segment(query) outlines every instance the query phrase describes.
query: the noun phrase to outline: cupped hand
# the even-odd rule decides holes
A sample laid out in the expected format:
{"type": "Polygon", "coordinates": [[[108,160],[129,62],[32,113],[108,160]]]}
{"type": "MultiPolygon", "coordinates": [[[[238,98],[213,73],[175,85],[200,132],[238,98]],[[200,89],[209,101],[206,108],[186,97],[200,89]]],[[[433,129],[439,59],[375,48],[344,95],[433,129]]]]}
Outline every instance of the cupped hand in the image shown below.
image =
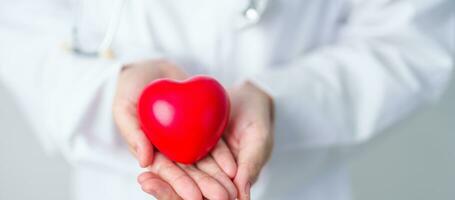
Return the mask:
{"type": "Polygon", "coordinates": [[[139,176],[138,180],[144,191],[160,199],[224,199],[228,197],[232,199],[238,198],[242,200],[250,199],[250,187],[256,180],[262,168],[265,164],[270,156],[273,146],[273,101],[271,97],[251,83],[248,82],[229,91],[232,112],[231,119],[224,137],[211,153],[211,155],[200,161],[193,166],[187,166],[173,163],[161,154],[157,154],[154,164],[149,169],[150,171],[144,173],[139,176]],[[234,187],[231,180],[233,177],[235,186],[234,187]],[[228,144],[226,148],[225,140],[228,144]]]}
{"type": "Polygon", "coordinates": [[[148,167],[148,171],[141,174],[138,179],[143,191],[154,196],[158,199],[209,199],[220,200],[235,199],[237,196],[237,191],[232,179],[235,175],[236,171],[236,166],[234,158],[224,141],[220,140],[210,154],[201,160],[192,165],[178,164],[168,159],[160,153],[156,153],[154,163],[148,167]]]}
{"type": "Polygon", "coordinates": [[[166,77],[176,79],[184,79],[187,75],[173,64],[164,60],[148,60],[144,61],[138,62],[124,66],[124,67],[119,74],[118,78],[116,91],[113,103],[113,114],[114,120],[122,136],[128,145],[129,149],[138,160],[141,167],[149,166],[152,162],[153,156],[153,147],[141,129],[137,117],[137,110],[136,108],[138,99],[143,89],[153,80],[166,77]]]}
{"type": "Polygon", "coordinates": [[[227,132],[224,137],[230,149],[234,155],[237,163],[237,172],[234,181],[239,193],[239,199],[243,200],[250,199],[250,190],[251,186],[257,179],[261,170],[266,163],[271,154],[273,146],[273,125],[274,115],[272,98],[265,92],[250,82],[246,82],[229,91],[231,102],[231,106],[232,112],[230,121],[227,132]]]}
{"type": "Polygon", "coordinates": [[[138,180],[144,191],[155,196],[159,199],[200,199],[204,198],[211,199],[234,199],[237,195],[237,190],[231,179],[234,177],[237,170],[235,161],[233,156],[229,149],[223,140],[218,143],[210,155],[193,165],[188,165],[178,164],[170,160],[158,152],[153,155],[154,148],[140,128],[137,116],[137,101],[142,91],[151,81],[161,78],[169,78],[179,80],[185,79],[189,76],[173,64],[164,60],[148,60],[146,61],[138,62],[125,66],[119,75],[116,92],[114,99],[113,108],[114,120],[122,136],[128,145],[129,149],[138,160],[141,167],[146,167],[149,171],[144,173],[139,176],[138,180]]]}

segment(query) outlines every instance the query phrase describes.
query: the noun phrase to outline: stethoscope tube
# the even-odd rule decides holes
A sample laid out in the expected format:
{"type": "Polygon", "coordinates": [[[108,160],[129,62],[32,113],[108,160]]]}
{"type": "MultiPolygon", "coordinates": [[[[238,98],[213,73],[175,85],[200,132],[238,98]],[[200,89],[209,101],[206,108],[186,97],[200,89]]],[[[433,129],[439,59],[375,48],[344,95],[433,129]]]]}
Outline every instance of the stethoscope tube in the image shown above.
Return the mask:
{"type": "Polygon", "coordinates": [[[85,50],[80,46],[79,35],[79,30],[78,26],[80,21],[79,21],[82,17],[83,1],[81,0],[77,6],[76,4],[75,15],[71,32],[71,51],[75,54],[88,57],[94,57],[113,58],[114,56],[111,46],[117,32],[120,23],[120,19],[123,12],[122,12],[124,7],[128,0],[118,0],[115,5],[114,10],[111,14],[108,27],[107,28],[102,41],[98,47],[95,51],[89,51],[85,50]]]}
{"type": "MultiPolygon", "coordinates": [[[[115,36],[119,27],[121,17],[123,9],[128,1],[126,0],[118,0],[115,5],[114,10],[111,15],[107,29],[105,33],[102,41],[96,50],[92,51],[88,51],[83,49],[80,44],[79,37],[79,30],[78,26],[82,17],[83,0],[75,0],[80,3],[76,6],[73,24],[71,32],[71,43],[70,50],[75,54],[88,57],[100,57],[110,59],[114,58],[115,56],[111,48],[111,46],[115,38],[115,36]]],[[[243,10],[242,14],[244,18],[253,23],[257,22],[259,20],[260,16],[257,6],[257,0],[249,0],[248,6],[243,10]]]]}

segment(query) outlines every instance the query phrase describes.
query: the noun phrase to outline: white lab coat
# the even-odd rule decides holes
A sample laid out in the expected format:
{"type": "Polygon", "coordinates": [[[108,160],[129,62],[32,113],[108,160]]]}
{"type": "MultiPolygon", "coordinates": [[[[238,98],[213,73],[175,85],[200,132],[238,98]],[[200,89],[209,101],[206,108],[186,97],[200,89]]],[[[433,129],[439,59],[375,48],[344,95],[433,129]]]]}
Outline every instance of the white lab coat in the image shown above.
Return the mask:
{"type": "MultiPolygon", "coordinates": [[[[138,164],[127,151],[112,120],[111,105],[118,72],[125,63],[144,58],[167,58],[179,64],[191,74],[209,74],[216,77],[227,87],[244,80],[251,80],[274,97],[276,105],[276,142],[273,155],[253,189],[253,199],[288,199],[343,200],[351,198],[346,162],[347,155],[381,131],[408,115],[417,108],[437,98],[442,92],[448,81],[452,63],[450,52],[453,48],[453,15],[455,4],[453,0],[409,1],[375,0],[280,0],[258,1],[261,18],[256,22],[247,20],[240,14],[248,4],[248,0],[198,0],[188,1],[130,0],[121,14],[119,28],[112,47],[117,57],[111,60],[73,55],[61,48],[61,42],[70,40],[71,2],[59,0],[33,1],[32,0],[2,2],[0,9],[0,81],[14,96],[47,150],[61,153],[73,166],[73,182],[75,199],[151,199],[141,191],[135,179],[140,170],[138,164]]],[[[80,28],[82,47],[91,48],[100,43],[113,10],[113,0],[85,1],[80,28]]]]}

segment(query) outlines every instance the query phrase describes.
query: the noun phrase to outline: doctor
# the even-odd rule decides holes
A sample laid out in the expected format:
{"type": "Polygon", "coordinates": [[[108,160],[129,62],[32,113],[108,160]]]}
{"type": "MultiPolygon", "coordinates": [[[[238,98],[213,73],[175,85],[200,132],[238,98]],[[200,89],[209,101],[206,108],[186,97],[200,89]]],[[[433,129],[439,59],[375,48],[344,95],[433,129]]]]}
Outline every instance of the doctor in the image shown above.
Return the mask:
{"type": "Polygon", "coordinates": [[[40,2],[23,0],[4,3],[0,8],[0,83],[11,91],[48,152],[61,153],[74,167],[72,172],[75,199],[150,199],[149,193],[159,199],[234,199],[292,199],[337,200],[351,199],[346,161],[350,154],[383,130],[439,96],[448,82],[452,64],[450,53],[453,48],[453,12],[455,2],[450,0],[268,0],[199,0],[187,1],[129,0],[69,1],[48,0],[40,2]],[[158,152],[145,139],[137,125],[134,108],[136,97],[146,83],[160,77],[184,78],[195,74],[209,74],[221,81],[229,91],[233,106],[232,118],[227,133],[209,157],[191,166],[173,163],[158,152]]]}

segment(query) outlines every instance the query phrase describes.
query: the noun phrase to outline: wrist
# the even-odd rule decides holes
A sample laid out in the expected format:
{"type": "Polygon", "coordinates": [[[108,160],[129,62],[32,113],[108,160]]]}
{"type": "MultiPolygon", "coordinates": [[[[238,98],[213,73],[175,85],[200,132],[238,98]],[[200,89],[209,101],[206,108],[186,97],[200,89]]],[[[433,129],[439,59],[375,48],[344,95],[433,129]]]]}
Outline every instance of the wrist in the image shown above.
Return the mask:
{"type": "Polygon", "coordinates": [[[154,60],[153,62],[154,64],[158,69],[163,78],[168,78],[180,80],[187,78],[188,75],[180,68],[174,63],[168,60],[164,59],[160,59],[158,60],[154,60]]]}
{"type": "Polygon", "coordinates": [[[249,91],[253,91],[253,93],[257,95],[262,103],[267,109],[265,110],[268,110],[268,117],[269,121],[273,124],[275,119],[275,102],[273,97],[268,92],[257,85],[253,82],[249,81],[247,81],[244,83],[244,87],[250,88],[249,91]]]}
{"type": "Polygon", "coordinates": [[[168,60],[164,59],[150,59],[148,60],[144,60],[126,64],[123,67],[122,72],[130,71],[130,69],[133,69],[142,68],[143,72],[148,74],[152,74],[157,78],[168,78],[175,79],[179,80],[184,79],[187,77],[186,73],[182,70],[175,64],[168,60]]]}
{"type": "Polygon", "coordinates": [[[244,83],[245,87],[251,88],[251,90],[255,91],[258,95],[262,97],[267,103],[269,105],[270,105],[272,108],[274,104],[274,100],[272,96],[266,92],[267,91],[258,86],[254,83],[250,81],[247,81],[244,83]]]}

